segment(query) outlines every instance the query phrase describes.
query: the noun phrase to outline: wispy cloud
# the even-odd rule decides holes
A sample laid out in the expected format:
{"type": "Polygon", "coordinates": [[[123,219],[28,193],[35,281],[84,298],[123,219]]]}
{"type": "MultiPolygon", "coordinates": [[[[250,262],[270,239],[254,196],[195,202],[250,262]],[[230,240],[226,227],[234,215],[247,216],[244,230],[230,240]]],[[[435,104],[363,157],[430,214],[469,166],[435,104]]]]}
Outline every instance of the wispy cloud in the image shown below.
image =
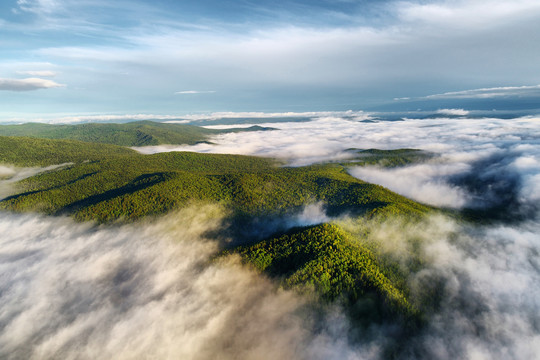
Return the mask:
{"type": "Polygon", "coordinates": [[[28,116],[27,118],[10,118],[9,122],[21,123],[27,121],[59,124],[66,123],[91,122],[104,122],[134,120],[160,120],[170,123],[184,123],[211,120],[225,119],[233,119],[237,118],[242,119],[250,118],[255,119],[278,119],[276,120],[291,118],[310,118],[314,119],[325,118],[338,118],[345,117],[355,120],[363,120],[371,118],[371,114],[361,111],[352,111],[331,111],[309,112],[219,112],[195,114],[146,114],[142,113],[136,114],[75,114],[71,115],[59,114],[51,114],[45,117],[28,116]]]}
{"type": "Polygon", "coordinates": [[[66,85],[60,84],[55,82],[51,80],[36,78],[16,79],[10,79],[0,78],[0,90],[13,91],[30,91],[35,90],[62,87],[66,85]]]}
{"type": "Polygon", "coordinates": [[[17,10],[39,14],[49,14],[54,12],[61,8],[60,1],[56,0],[17,0],[17,6],[19,7],[14,10],[17,10]]]}
{"type": "MultiPolygon", "coordinates": [[[[29,120],[33,122],[56,124],[64,124],[86,122],[101,122],[124,121],[153,120],[168,120],[171,122],[186,122],[178,119],[184,119],[184,116],[152,114],[131,114],[115,115],[111,114],[99,115],[87,114],[89,115],[56,116],[44,117],[30,117],[29,120]]],[[[21,123],[26,122],[22,119],[15,118],[10,120],[10,122],[21,123]]]]}
{"type": "Polygon", "coordinates": [[[28,70],[26,71],[17,71],[17,73],[27,75],[38,77],[55,77],[57,74],[57,72],[49,70],[28,70]]]}
{"type": "Polygon", "coordinates": [[[211,91],[191,90],[186,90],[184,91],[180,91],[173,93],[178,95],[191,94],[209,94],[214,93],[217,91],[209,90],[211,91]]]}
{"type": "Polygon", "coordinates": [[[406,21],[427,23],[439,26],[465,27],[467,28],[488,26],[493,27],[499,26],[501,23],[515,21],[515,17],[521,17],[529,15],[540,10],[540,3],[535,0],[519,0],[513,1],[487,0],[469,0],[467,1],[459,0],[450,2],[440,1],[436,1],[427,3],[423,2],[400,2],[397,11],[401,18],[406,21]]]}
{"type": "Polygon", "coordinates": [[[497,87],[489,88],[482,88],[436,94],[425,96],[424,99],[449,99],[456,98],[454,99],[477,98],[492,98],[508,96],[513,96],[533,94],[539,96],[540,96],[540,85],[534,85],[530,86],[497,87]]]}

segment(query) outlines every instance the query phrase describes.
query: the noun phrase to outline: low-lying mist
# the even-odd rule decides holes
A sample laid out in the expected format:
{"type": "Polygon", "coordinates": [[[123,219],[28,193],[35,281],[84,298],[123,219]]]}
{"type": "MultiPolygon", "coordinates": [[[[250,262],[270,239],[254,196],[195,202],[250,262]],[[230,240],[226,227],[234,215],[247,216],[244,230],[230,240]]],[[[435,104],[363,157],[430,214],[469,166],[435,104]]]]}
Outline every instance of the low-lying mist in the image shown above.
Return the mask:
{"type": "Polygon", "coordinates": [[[219,241],[207,238],[205,234],[220,228],[224,211],[216,206],[201,206],[183,210],[150,224],[99,227],[92,224],[74,223],[71,219],[0,213],[0,230],[3,235],[0,241],[0,292],[2,300],[0,307],[0,359],[28,359],[93,359],[104,358],[127,359],[155,358],[160,359],[265,359],[288,358],[303,359],[360,358],[364,351],[347,344],[347,321],[338,309],[327,309],[324,314],[316,312],[311,300],[278,288],[274,283],[241,264],[237,257],[215,258],[219,248],[219,241]]]}
{"type": "MultiPolygon", "coordinates": [[[[183,210],[151,223],[102,227],[87,223],[74,223],[71,219],[1,213],[0,276],[0,357],[9,359],[98,358],[274,359],[278,357],[296,359],[485,359],[532,359],[540,350],[540,314],[537,300],[540,296],[539,223],[530,221],[518,227],[508,226],[485,227],[462,224],[441,215],[413,223],[398,219],[383,221],[343,218],[335,221],[349,231],[368,234],[358,239],[376,248],[380,255],[398,264],[406,275],[412,302],[424,308],[426,323],[416,331],[394,338],[400,322],[355,328],[339,305],[318,305],[312,297],[279,288],[277,284],[244,265],[235,256],[217,257],[221,242],[208,237],[222,226],[224,210],[216,206],[204,205],[183,210]],[[420,258],[422,267],[411,266],[420,258]]],[[[302,212],[295,221],[296,226],[312,212],[322,222],[320,206],[314,205],[302,212]]]]}
{"type": "Polygon", "coordinates": [[[406,275],[412,303],[423,309],[427,322],[420,330],[395,347],[393,358],[399,359],[534,359],[540,351],[540,310],[538,302],[540,295],[540,231],[540,221],[531,221],[515,226],[477,226],[460,222],[442,215],[435,215],[419,222],[396,218],[382,222],[374,221],[353,222],[347,219],[341,221],[341,225],[353,233],[366,233],[365,242],[377,250],[381,257],[397,264],[406,275]]]}
{"type": "Polygon", "coordinates": [[[38,174],[42,172],[50,171],[71,164],[69,163],[54,165],[43,167],[18,167],[4,164],[0,164],[0,200],[10,195],[14,190],[14,184],[19,181],[24,179],[38,174]]]}

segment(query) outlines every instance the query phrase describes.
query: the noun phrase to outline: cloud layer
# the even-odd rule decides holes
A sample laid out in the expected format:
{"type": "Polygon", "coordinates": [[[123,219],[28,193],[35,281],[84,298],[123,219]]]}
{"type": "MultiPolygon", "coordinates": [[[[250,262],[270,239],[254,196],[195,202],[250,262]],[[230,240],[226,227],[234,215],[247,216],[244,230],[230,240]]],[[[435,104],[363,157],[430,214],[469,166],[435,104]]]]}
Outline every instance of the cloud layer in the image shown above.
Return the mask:
{"type": "Polygon", "coordinates": [[[56,72],[49,70],[26,70],[24,71],[18,71],[18,73],[32,76],[41,77],[54,77],[58,74],[56,72]]]}
{"type": "Polygon", "coordinates": [[[0,78],[0,90],[13,91],[30,91],[35,90],[62,87],[66,85],[59,84],[51,80],[44,79],[38,78],[14,79],[4,79],[0,78]]]}
{"type": "MultiPolygon", "coordinates": [[[[154,223],[102,228],[89,224],[77,224],[66,218],[52,218],[30,215],[0,214],[0,229],[4,235],[0,241],[0,289],[4,297],[0,307],[0,356],[7,359],[92,358],[147,358],[232,359],[241,358],[274,359],[278,357],[297,359],[383,359],[389,349],[399,349],[396,359],[530,359],[539,351],[540,332],[535,324],[540,321],[537,300],[540,293],[538,221],[517,226],[477,227],[460,224],[440,216],[413,223],[394,221],[364,223],[361,227],[380,251],[401,264],[407,275],[413,302],[428,302],[428,322],[418,331],[405,334],[396,343],[397,324],[374,325],[368,329],[354,328],[337,308],[313,308],[308,300],[292,292],[279,289],[267,279],[241,265],[236,257],[211,260],[220,246],[203,234],[219,228],[223,210],[210,206],[200,206],[172,214],[154,223]],[[420,269],[410,270],[410,259],[419,254],[424,264],[420,269]],[[362,340],[348,341],[351,329],[362,340]]],[[[299,215],[297,221],[312,222],[327,219],[318,206],[312,206],[299,215]]]]}
{"type": "Polygon", "coordinates": [[[50,97],[27,109],[23,97],[12,97],[2,105],[29,118],[31,113],[94,112],[135,113],[146,111],[156,113],[227,111],[293,111],[365,108],[390,102],[394,98],[418,99],[431,94],[440,94],[444,97],[497,96],[497,92],[460,92],[464,89],[504,88],[511,92],[528,87],[532,96],[538,98],[540,94],[532,88],[540,82],[536,60],[539,56],[536,36],[523,35],[539,33],[540,8],[535,1],[414,1],[310,2],[286,1],[279,5],[265,1],[247,5],[240,1],[231,1],[227,7],[215,1],[200,3],[132,1],[129,8],[122,2],[95,1],[91,3],[70,0],[40,1],[24,0],[14,9],[7,4],[3,16],[7,51],[0,58],[3,68],[16,70],[28,59],[51,64],[62,76],[62,83],[69,84],[69,96],[50,97]],[[188,91],[213,90],[214,96],[174,96],[180,90],[188,91]]]}
{"type": "Polygon", "coordinates": [[[215,93],[215,91],[210,91],[212,90],[207,91],[201,90],[185,90],[183,91],[179,91],[175,92],[175,94],[180,95],[198,94],[208,94],[215,93]]]}
{"type": "Polygon", "coordinates": [[[368,182],[380,184],[410,198],[412,198],[418,201],[440,207],[461,208],[467,203],[468,197],[467,192],[457,187],[447,183],[447,178],[451,175],[464,171],[468,166],[465,164],[422,164],[409,166],[404,168],[388,169],[377,167],[358,167],[350,169],[349,173],[354,176],[368,182]]]}
{"type": "Polygon", "coordinates": [[[412,300],[433,305],[427,311],[429,320],[425,328],[407,338],[398,351],[396,359],[498,359],[530,359],[535,357],[539,350],[540,330],[537,325],[540,318],[537,299],[540,294],[540,269],[537,255],[540,248],[540,242],[535,234],[540,230],[539,218],[517,227],[503,226],[478,226],[464,225],[438,215],[420,223],[404,222],[396,219],[381,223],[367,223],[369,239],[377,248],[402,266],[408,276],[412,300]],[[420,270],[411,269],[410,263],[418,255],[424,265],[420,270]]]}
{"type": "Polygon", "coordinates": [[[97,228],[90,224],[76,224],[67,219],[5,214],[0,214],[0,228],[3,234],[0,249],[0,269],[2,300],[0,316],[0,357],[8,359],[26,358],[30,359],[75,358],[85,359],[106,358],[126,359],[139,358],[233,359],[240,358],[274,359],[279,358],[313,359],[339,359],[360,357],[347,345],[345,334],[346,322],[339,313],[327,313],[327,320],[315,327],[316,314],[312,313],[306,301],[291,292],[280,290],[266,279],[239,264],[238,259],[232,258],[210,261],[218,248],[217,242],[204,238],[204,232],[220,227],[220,209],[203,206],[172,215],[152,225],[124,226],[115,228],[97,228]]]}
{"type": "Polygon", "coordinates": [[[512,96],[527,96],[536,97],[540,92],[540,85],[536,85],[532,86],[518,86],[498,87],[474,89],[436,94],[426,96],[425,99],[482,99],[503,97],[512,96]]]}
{"type": "Polygon", "coordinates": [[[448,115],[461,116],[465,116],[469,114],[470,112],[466,110],[462,109],[440,109],[436,111],[439,114],[448,115]]]}

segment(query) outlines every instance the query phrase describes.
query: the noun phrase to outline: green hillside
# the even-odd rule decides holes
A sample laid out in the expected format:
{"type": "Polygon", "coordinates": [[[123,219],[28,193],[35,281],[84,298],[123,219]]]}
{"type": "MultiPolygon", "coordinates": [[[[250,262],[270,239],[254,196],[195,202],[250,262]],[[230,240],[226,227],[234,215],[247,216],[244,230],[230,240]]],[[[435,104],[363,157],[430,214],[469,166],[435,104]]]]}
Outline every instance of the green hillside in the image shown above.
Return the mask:
{"type": "Polygon", "coordinates": [[[136,156],[137,152],[128,148],[106,144],[92,143],[68,140],[50,140],[25,137],[12,137],[0,136],[0,164],[8,164],[20,166],[43,166],[60,164],[70,162],[94,161],[106,158],[112,158],[120,156],[136,156]]]}
{"type": "Polygon", "coordinates": [[[415,314],[416,310],[409,304],[403,279],[387,263],[382,263],[372,249],[363,245],[336,225],[324,224],[313,227],[294,229],[284,234],[277,234],[263,241],[247,232],[235,239],[235,228],[243,229],[265,219],[287,218],[309,204],[323,203],[329,215],[347,214],[356,217],[380,219],[396,215],[419,219],[431,209],[376,185],[367,183],[350,176],[342,164],[327,164],[299,167],[282,167],[275,160],[248,156],[174,152],[145,155],[123,147],[68,140],[54,140],[20,137],[0,137],[0,165],[37,166],[71,163],[63,167],[33,176],[17,183],[16,193],[0,201],[0,209],[20,212],[37,211],[52,215],[66,214],[81,220],[92,220],[102,223],[117,221],[131,221],[149,216],[155,216],[199,202],[220,203],[229,210],[230,216],[226,221],[233,245],[243,243],[239,248],[229,248],[227,252],[238,252],[261,271],[279,279],[287,287],[314,289],[325,301],[344,301],[357,317],[380,318],[386,314],[415,314]]]}
{"type": "Polygon", "coordinates": [[[0,208],[22,211],[38,210],[50,214],[69,213],[80,219],[93,219],[99,221],[111,221],[119,218],[132,219],[165,212],[185,205],[192,200],[217,201],[227,204],[233,209],[236,216],[251,217],[284,214],[310,203],[323,201],[331,212],[349,211],[360,214],[393,213],[423,213],[427,208],[379,186],[363,182],[347,174],[341,165],[332,164],[291,168],[278,166],[274,160],[247,156],[174,152],[145,155],[121,147],[97,145],[83,142],[7,137],[0,137],[0,163],[26,165],[47,165],[70,162],[74,164],[55,171],[41,174],[25,180],[19,183],[19,193],[0,202],[0,208]]]}
{"type": "Polygon", "coordinates": [[[22,136],[39,138],[76,140],[88,142],[103,143],[124,146],[142,146],[166,144],[192,144],[207,141],[209,136],[223,133],[247,131],[262,131],[271,129],[258,126],[222,130],[208,129],[196,126],[171,123],[163,123],[148,121],[138,121],[120,124],[106,123],[93,123],[73,125],[55,125],[36,123],[27,123],[19,125],[0,125],[0,135],[7,136],[22,136]]]}
{"type": "Polygon", "coordinates": [[[396,274],[380,264],[375,255],[358,241],[354,240],[336,225],[322,224],[315,226],[294,229],[286,234],[268,239],[252,245],[240,246],[233,250],[241,255],[245,260],[272,277],[279,279],[285,287],[304,288],[313,288],[326,300],[333,301],[338,299],[356,311],[355,317],[367,317],[372,320],[379,320],[385,316],[406,315],[414,315],[417,311],[409,303],[406,296],[406,290],[396,274]]]}
{"type": "Polygon", "coordinates": [[[414,163],[423,162],[437,156],[433,153],[417,149],[406,149],[408,148],[390,150],[370,149],[360,149],[352,148],[346,150],[355,156],[346,162],[346,165],[354,166],[375,165],[385,167],[395,167],[409,165],[414,163]]]}

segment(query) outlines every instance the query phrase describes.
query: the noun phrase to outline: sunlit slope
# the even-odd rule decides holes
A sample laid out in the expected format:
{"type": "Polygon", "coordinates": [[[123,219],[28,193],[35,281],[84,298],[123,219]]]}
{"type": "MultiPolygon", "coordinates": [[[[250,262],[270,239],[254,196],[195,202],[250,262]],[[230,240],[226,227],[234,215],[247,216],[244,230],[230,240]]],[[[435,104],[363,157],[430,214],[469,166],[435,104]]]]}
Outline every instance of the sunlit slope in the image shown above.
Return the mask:
{"type": "Polygon", "coordinates": [[[436,156],[434,153],[429,152],[417,149],[408,149],[408,148],[388,150],[374,149],[360,149],[352,148],[346,150],[354,157],[344,163],[347,165],[356,166],[375,165],[385,167],[398,167],[426,161],[436,156]]]}
{"type": "Polygon", "coordinates": [[[18,125],[0,125],[0,135],[9,136],[23,136],[39,138],[81,140],[79,141],[113,144],[123,146],[143,146],[165,144],[193,144],[207,140],[209,136],[229,132],[269,130],[258,126],[247,128],[220,130],[202,128],[197,126],[171,123],[162,123],[150,121],[138,121],[121,124],[105,123],[95,123],[72,125],[55,125],[36,123],[29,123],[18,125]]]}
{"type": "Polygon", "coordinates": [[[307,204],[318,202],[324,203],[330,213],[350,212],[356,214],[420,214],[426,211],[426,207],[394,193],[382,187],[364,182],[348,175],[342,166],[334,164],[292,168],[279,167],[274,160],[247,156],[176,152],[144,155],[119,147],[76,142],[7,137],[0,137],[0,147],[7,150],[0,154],[0,163],[24,165],[47,165],[70,162],[75,164],[21,181],[18,185],[18,193],[0,202],[0,208],[18,211],[39,211],[49,214],[70,214],[81,220],[92,219],[103,222],[119,219],[132,219],[159,214],[184,206],[191,201],[197,200],[223,203],[231,208],[235,216],[246,217],[282,215],[298,209],[307,204]]]}
{"type": "Polygon", "coordinates": [[[331,301],[338,299],[346,303],[352,310],[357,312],[356,317],[366,317],[372,320],[395,314],[413,315],[417,312],[409,303],[406,297],[407,291],[403,287],[398,275],[380,264],[375,254],[336,225],[322,224],[310,227],[293,229],[286,234],[264,240],[256,244],[238,247],[232,251],[239,253],[244,259],[272,277],[280,279],[285,287],[313,288],[325,299],[331,301]]]}
{"type": "Polygon", "coordinates": [[[0,164],[8,164],[28,167],[53,165],[71,162],[93,161],[103,159],[107,157],[130,156],[137,154],[134,150],[118,146],[103,144],[66,140],[49,140],[24,137],[12,137],[0,136],[0,164]]]}

